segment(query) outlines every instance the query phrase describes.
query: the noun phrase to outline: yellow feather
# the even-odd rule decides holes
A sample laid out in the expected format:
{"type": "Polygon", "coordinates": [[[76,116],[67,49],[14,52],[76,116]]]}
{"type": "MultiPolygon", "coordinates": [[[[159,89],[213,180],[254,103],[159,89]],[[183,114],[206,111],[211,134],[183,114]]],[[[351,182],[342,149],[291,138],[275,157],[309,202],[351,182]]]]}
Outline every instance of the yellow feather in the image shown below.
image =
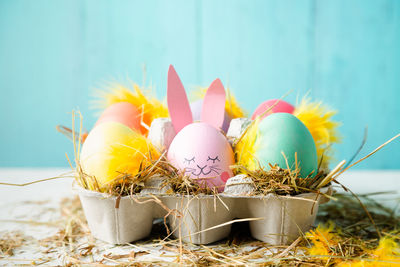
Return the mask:
{"type": "Polygon", "coordinates": [[[323,102],[312,102],[308,99],[304,98],[299,105],[295,108],[294,115],[306,125],[314,139],[317,149],[317,153],[320,162],[322,155],[323,157],[323,161],[322,163],[325,168],[328,165],[333,155],[332,144],[340,142],[340,138],[338,134],[337,129],[339,126],[341,124],[333,120],[333,117],[337,112],[328,108],[321,103],[323,102]]]}
{"type": "Polygon", "coordinates": [[[352,260],[345,262],[339,263],[338,266],[343,267],[347,266],[372,267],[400,266],[400,247],[398,243],[393,239],[387,236],[379,240],[379,244],[377,248],[370,250],[366,249],[364,253],[368,256],[364,259],[358,260],[352,260]]]}
{"type": "MultiPolygon", "coordinates": [[[[229,88],[226,88],[225,112],[233,119],[234,118],[240,118],[245,117],[247,116],[245,112],[240,106],[236,98],[232,93],[229,88]]],[[[206,87],[198,87],[196,90],[192,91],[191,96],[192,101],[193,100],[203,99],[208,88],[206,87]]]]}
{"type": "Polygon", "coordinates": [[[234,148],[235,156],[237,164],[244,166],[248,169],[253,171],[259,168],[259,163],[255,157],[255,151],[259,148],[258,137],[258,130],[259,118],[257,118],[247,129],[246,131],[234,148]]]}
{"type": "Polygon", "coordinates": [[[150,166],[152,161],[158,159],[160,156],[160,154],[147,138],[140,134],[132,130],[133,134],[133,137],[129,138],[126,143],[122,144],[113,144],[110,148],[110,156],[113,160],[109,167],[112,172],[117,173],[124,173],[132,175],[136,175],[138,173],[141,163],[142,165],[142,169],[150,166]]]}
{"type": "Polygon", "coordinates": [[[147,134],[149,128],[152,122],[155,118],[168,117],[168,110],[166,106],[154,97],[150,96],[149,92],[144,92],[137,84],[133,84],[133,88],[131,89],[121,84],[113,83],[106,90],[102,90],[97,92],[97,100],[93,102],[97,108],[103,109],[113,104],[120,102],[128,102],[132,104],[140,110],[141,114],[141,133],[147,134]]]}
{"type": "MultiPolygon", "coordinates": [[[[128,175],[135,176],[139,171],[140,167],[144,168],[151,165],[152,161],[159,158],[160,154],[152,144],[148,140],[146,137],[124,125],[116,122],[106,122],[99,125],[92,130],[83,144],[80,159],[80,163],[85,174],[95,178],[98,184],[102,187],[110,183],[124,175],[128,175]]],[[[91,185],[91,179],[87,179],[87,183],[91,185]]]]}
{"type": "Polygon", "coordinates": [[[371,249],[361,246],[359,248],[362,252],[363,258],[357,259],[335,258],[335,256],[342,256],[342,249],[339,245],[344,241],[348,241],[348,238],[343,236],[341,229],[335,226],[334,222],[329,222],[326,224],[320,224],[315,230],[311,230],[304,235],[311,242],[311,246],[306,248],[306,251],[308,255],[317,257],[324,262],[343,267],[348,266],[364,266],[362,267],[371,266],[391,266],[400,264],[400,246],[394,239],[388,236],[384,237],[379,240],[379,244],[375,249],[371,249]]]}
{"type": "Polygon", "coordinates": [[[311,230],[305,234],[306,238],[312,242],[312,246],[306,249],[309,255],[331,255],[331,247],[334,247],[338,245],[340,238],[334,231],[335,227],[334,223],[330,221],[326,224],[320,225],[319,224],[315,230],[311,230]]]}

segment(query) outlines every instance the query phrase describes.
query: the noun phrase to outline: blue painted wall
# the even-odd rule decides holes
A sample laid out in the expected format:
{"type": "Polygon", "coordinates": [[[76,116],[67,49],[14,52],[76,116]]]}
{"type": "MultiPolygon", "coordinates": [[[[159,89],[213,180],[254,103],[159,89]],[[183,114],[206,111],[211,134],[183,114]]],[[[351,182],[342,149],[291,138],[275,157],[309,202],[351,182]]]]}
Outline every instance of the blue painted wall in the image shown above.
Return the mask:
{"type": "MultiPolygon", "coordinates": [[[[168,64],[173,63],[186,85],[207,85],[217,76],[230,86],[248,111],[252,111],[262,100],[280,97],[290,89],[295,92],[286,99],[295,103],[297,95],[301,96],[310,90],[310,95],[341,111],[336,118],[343,123],[341,130],[344,137],[343,143],[337,147],[338,159],[349,158],[361,142],[364,126],[369,125],[369,136],[364,155],[400,131],[400,1],[367,0],[305,1],[234,1],[230,0],[190,1],[110,1],[102,0],[90,1],[0,0],[0,166],[66,166],[65,152],[72,154],[71,143],[54,129],[57,124],[70,125],[71,110],[78,107],[84,115],[84,124],[89,130],[95,120],[95,112],[88,108],[93,89],[110,80],[125,81],[129,78],[140,83],[143,79],[143,64],[147,69],[147,81],[156,87],[157,96],[164,98],[168,64]]],[[[400,141],[397,141],[364,163],[358,168],[377,169],[384,168],[400,169],[400,141]]]]}

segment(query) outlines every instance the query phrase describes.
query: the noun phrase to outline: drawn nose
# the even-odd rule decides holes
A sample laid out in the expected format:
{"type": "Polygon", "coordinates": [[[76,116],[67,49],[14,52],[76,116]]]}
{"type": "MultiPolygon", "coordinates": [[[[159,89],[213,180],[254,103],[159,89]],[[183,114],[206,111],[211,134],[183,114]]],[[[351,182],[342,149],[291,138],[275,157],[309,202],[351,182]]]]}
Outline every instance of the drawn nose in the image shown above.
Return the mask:
{"type": "Polygon", "coordinates": [[[202,167],[198,165],[197,166],[198,168],[202,170],[208,165],[205,165],[202,167]]]}

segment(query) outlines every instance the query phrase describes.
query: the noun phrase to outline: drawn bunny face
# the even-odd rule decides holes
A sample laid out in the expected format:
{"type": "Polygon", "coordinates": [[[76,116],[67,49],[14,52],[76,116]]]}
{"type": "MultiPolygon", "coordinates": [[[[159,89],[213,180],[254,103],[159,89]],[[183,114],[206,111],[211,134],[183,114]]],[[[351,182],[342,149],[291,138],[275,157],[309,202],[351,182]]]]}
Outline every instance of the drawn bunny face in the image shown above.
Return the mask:
{"type": "Polygon", "coordinates": [[[199,122],[188,125],[181,130],[172,142],[169,148],[168,154],[168,158],[173,165],[200,183],[206,183],[209,188],[218,187],[223,187],[227,179],[233,175],[229,166],[234,164],[233,159],[233,151],[225,136],[212,126],[206,123],[199,122]]]}
{"type": "Polygon", "coordinates": [[[177,168],[184,172],[193,179],[202,184],[206,183],[209,188],[217,187],[219,191],[222,191],[227,179],[231,177],[232,173],[229,166],[234,164],[234,155],[231,147],[225,136],[221,133],[219,129],[222,125],[224,119],[225,91],[222,84],[219,79],[215,80],[209,88],[203,101],[203,106],[201,118],[201,122],[193,123],[192,115],[185,91],[174,69],[170,66],[168,77],[168,88],[167,95],[169,111],[173,125],[177,134],[170,145],[167,156],[168,160],[177,168]]]}

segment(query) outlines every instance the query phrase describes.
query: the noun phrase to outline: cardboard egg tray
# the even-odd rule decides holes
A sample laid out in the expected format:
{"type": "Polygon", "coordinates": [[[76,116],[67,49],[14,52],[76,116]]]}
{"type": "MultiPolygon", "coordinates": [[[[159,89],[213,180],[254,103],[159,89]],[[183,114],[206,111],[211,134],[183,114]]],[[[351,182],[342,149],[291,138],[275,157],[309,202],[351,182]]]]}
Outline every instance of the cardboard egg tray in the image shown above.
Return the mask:
{"type": "MultiPolygon", "coordinates": [[[[315,220],[319,205],[328,201],[323,195],[314,193],[306,193],[293,196],[279,196],[271,193],[265,196],[237,196],[221,193],[218,197],[210,195],[193,196],[169,195],[158,195],[157,197],[168,209],[178,211],[181,216],[172,213],[168,215],[169,226],[173,236],[185,242],[196,244],[209,244],[225,238],[229,235],[231,228],[231,221],[238,218],[249,219],[251,234],[254,238],[268,243],[272,245],[283,245],[289,243],[311,228],[315,220]]],[[[133,242],[148,237],[151,231],[154,219],[162,218],[168,214],[167,210],[150,195],[123,196],[119,199],[106,194],[91,191],[75,186],[75,190],[79,195],[92,235],[96,238],[112,244],[121,244],[133,242]]],[[[319,190],[327,195],[331,193],[331,187],[326,187],[319,190]]]]}

